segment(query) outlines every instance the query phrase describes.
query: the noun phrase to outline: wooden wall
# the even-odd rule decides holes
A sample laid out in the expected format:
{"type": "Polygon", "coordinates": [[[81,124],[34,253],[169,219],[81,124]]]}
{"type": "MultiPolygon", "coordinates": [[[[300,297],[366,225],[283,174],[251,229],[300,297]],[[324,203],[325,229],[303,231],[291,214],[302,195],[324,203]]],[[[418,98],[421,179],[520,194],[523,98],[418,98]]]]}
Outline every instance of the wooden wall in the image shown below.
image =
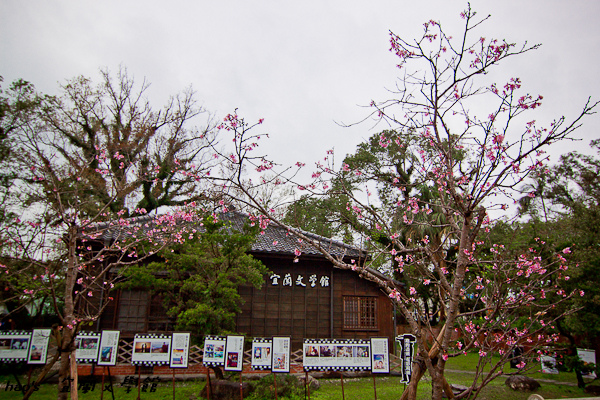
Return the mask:
{"type": "Polygon", "coordinates": [[[331,268],[333,264],[321,259],[302,258],[295,264],[292,258],[270,257],[255,255],[278,277],[276,286],[270,276],[265,276],[265,282],[262,288],[245,287],[239,290],[245,302],[242,306],[242,313],[237,316],[237,331],[251,337],[291,336],[293,348],[299,348],[304,338],[334,338],[338,339],[353,338],[387,337],[393,340],[393,318],[391,301],[373,283],[360,278],[356,272],[331,268]],[[377,327],[368,329],[344,328],[344,296],[372,297],[376,299],[377,309],[377,327]],[[288,273],[291,278],[291,285],[284,285],[283,281],[288,273]],[[298,285],[297,280],[300,275],[305,286],[298,285]],[[309,279],[311,275],[316,277],[316,282],[311,283],[309,279]],[[327,287],[323,284],[322,279],[329,281],[327,287]]]}

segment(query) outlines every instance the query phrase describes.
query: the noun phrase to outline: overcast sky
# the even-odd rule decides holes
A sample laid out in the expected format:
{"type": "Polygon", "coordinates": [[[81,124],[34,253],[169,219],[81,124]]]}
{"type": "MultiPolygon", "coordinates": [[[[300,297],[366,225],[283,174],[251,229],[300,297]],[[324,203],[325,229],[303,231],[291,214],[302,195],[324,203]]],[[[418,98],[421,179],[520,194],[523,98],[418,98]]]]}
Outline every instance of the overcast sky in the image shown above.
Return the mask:
{"type": "MultiPolygon", "coordinates": [[[[40,91],[56,94],[60,83],[79,74],[98,79],[98,69],[106,67],[115,72],[121,64],[140,81],[145,77],[152,85],[148,95],[157,109],[173,94],[191,85],[206,108],[221,117],[237,108],[249,120],[266,119],[263,128],[272,135],[265,150],[279,161],[288,164],[298,161],[310,162],[321,158],[327,149],[335,148],[338,161],[361,141],[379,130],[365,124],[350,128],[340,127],[335,121],[349,123],[364,119],[366,110],[358,106],[389,98],[384,88],[393,86],[396,77],[395,58],[389,51],[388,30],[406,38],[420,38],[423,22],[433,19],[441,22],[452,35],[462,23],[458,15],[467,2],[445,0],[405,1],[306,0],[302,1],[205,1],[201,0],[137,1],[113,0],[93,1],[1,0],[0,5],[0,75],[8,82],[20,78],[33,82],[40,91]]],[[[534,117],[539,121],[549,121],[562,115],[574,116],[589,96],[600,100],[598,69],[600,54],[600,0],[509,0],[495,1],[471,0],[472,7],[482,15],[491,13],[492,17],[480,32],[481,36],[543,44],[541,49],[503,65],[508,74],[520,77],[530,93],[544,95],[544,104],[534,117]]],[[[577,148],[585,150],[590,139],[599,138],[600,117],[596,115],[587,119],[576,135],[584,139],[577,148]]],[[[562,145],[560,151],[576,148],[562,145]]]]}

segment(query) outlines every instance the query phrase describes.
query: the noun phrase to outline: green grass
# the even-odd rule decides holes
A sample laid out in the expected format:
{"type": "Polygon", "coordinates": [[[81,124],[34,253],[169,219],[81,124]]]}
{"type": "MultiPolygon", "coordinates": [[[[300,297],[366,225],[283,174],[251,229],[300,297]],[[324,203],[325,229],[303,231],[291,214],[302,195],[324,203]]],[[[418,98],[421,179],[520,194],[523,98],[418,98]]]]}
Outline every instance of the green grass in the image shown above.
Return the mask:
{"type": "MultiPolygon", "coordinates": [[[[404,389],[404,384],[400,383],[400,378],[386,375],[379,375],[375,377],[376,386],[374,390],[373,377],[344,379],[344,397],[348,400],[356,399],[363,400],[374,399],[376,390],[378,400],[397,400],[400,396],[404,389]]],[[[506,378],[499,377],[484,388],[478,399],[491,400],[525,400],[532,394],[514,392],[504,384],[506,378]]],[[[541,388],[535,392],[549,399],[565,398],[588,397],[582,390],[574,386],[541,381],[541,388]]],[[[311,393],[311,399],[320,400],[337,400],[342,399],[342,390],[340,378],[333,380],[321,380],[321,389],[311,393]]],[[[173,399],[172,383],[169,377],[164,377],[162,381],[158,383],[156,392],[141,392],[140,398],[146,400],[164,400],[173,399]]],[[[176,382],[176,395],[175,399],[188,400],[192,394],[198,395],[204,385],[204,381],[176,382]]],[[[472,365],[476,361],[477,355],[469,355],[449,360],[448,369],[460,369],[468,371],[473,369],[472,365]]],[[[45,400],[56,399],[57,395],[56,384],[44,384],[31,398],[35,400],[45,400]]],[[[463,372],[448,372],[446,376],[449,383],[453,383],[470,386],[474,377],[473,373],[463,372]]],[[[21,392],[5,391],[3,387],[7,381],[14,385],[14,378],[10,376],[2,376],[0,380],[0,399],[13,400],[22,398],[21,392]]],[[[530,375],[537,379],[552,380],[556,382],[575,382],[575,377],[573,373],[562,373],[558,375],[551,375],[538,373],[530,375]]],[[[129,392],[118,384],[114,384],[115,400],[137,399],[137,386],[132,386],[129,392]]],[[[431,379],[426,375],[419,384],[418,399],[431,399],[431,379]]],[[[100,399],[100,384],[98,383],[93,391],[86,393],[79,392],[79,399],[84,400],[100,399]]],[[[104,392],[104,399],[113,400],[110,392],[104,392]]],[[[22,377],[20,382],[25,383],[28,378],[22,377]]]]}

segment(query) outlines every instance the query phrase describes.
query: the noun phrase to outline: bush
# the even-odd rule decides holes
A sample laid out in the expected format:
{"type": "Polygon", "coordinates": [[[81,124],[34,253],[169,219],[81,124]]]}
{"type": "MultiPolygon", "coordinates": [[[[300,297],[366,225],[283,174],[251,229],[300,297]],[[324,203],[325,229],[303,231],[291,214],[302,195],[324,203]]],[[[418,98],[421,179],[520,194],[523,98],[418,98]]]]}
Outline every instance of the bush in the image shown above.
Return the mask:
{"type": "Polygon", "coordinates": [[[270,374],[251,384],[253,388],[251,395],[247,397],[247,400],[262,400],[275,399],[275,383],[274,378],[277,378],[277,398],[283,400],[304,400],[304,388],[295,376],[287,374],[286,375],[270,374]]]}

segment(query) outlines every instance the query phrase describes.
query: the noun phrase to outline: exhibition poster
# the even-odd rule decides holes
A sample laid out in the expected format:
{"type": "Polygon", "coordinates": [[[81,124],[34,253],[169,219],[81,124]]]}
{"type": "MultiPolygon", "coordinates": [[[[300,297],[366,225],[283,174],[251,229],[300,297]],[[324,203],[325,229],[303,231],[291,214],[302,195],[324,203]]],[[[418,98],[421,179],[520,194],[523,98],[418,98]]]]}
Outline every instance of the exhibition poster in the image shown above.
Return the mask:
{"type": "Polygon", "coordinates": [[[371,355],[372,367],[371,369],[372,373],[389,373],[390,369],[389,361],[389,357],[388,338],[371,338],[371,355]]]}
{"type": "Polygon", "coordinates": [[[252,350],[251,363],[252,369],[257,370],[270,370],[272,363],[272,339],[268,338],[254,338],[252,344],[252,350]]]}
{"type": "Polygon", "coordinates": [[[225,354],[226,352],[225,361],[225,371],[235,371],[239,372],[242,371],[243,358],[244,342],[244,336],[238,336],[230,335],[226,337],[225,354]]]}
{"type": "Polygon", "coordinates": [[[171,347],[170,368],[188,368],[188,360],[190,344],[190,333],[173,333],[172,336],[171,347]]]}
{"type": "Polygon", "coordinates": [[[80,332],[75,339],[75,355],[77,363],[92,363],[97,361],[98,357],[99,350],[99,346],[101,334],[97,332],[80,332]]]}
{"type": "Polygon", "coordinates": [[[346,340],[324,339],[305,339],[303,346],[303,364],[305,370],[367,370],[371,368],[370,347],[370,342],[366,340],[356,340],[350,339],[346,340]]]}
{"type": "Polygon", "coordinates": [[[34,329],[32,333],[28,359],[27,362],[29,364],[45,364],[47,356],[49,341],[51,333],[51,329],[34,329]]]}
{"type": "Polygon", "coordinates": [[[204,341],[203,358],[203,364],[206,366],[224,366],[226,337],[222,336],[206,336],[204,341]]]}
{"type": "Polygon", "coordinates": [[[102,331],[101,335],[97,365],[102,366],[112,366],[116,365],[120,331],[110,331],[106,330],[102,331]]]}
{"type": "Polygon", "coordinates": [[[137,334],[134,336],[133,349],[131,359],[132,364],[137,365],[159,365],[168,364],[170,360],[171,337],[160,334],[137,334]]]}
{"type": "Polygon", "coordinates": [[[289,373],[290,369],[290,355],[291,339],[288,337],[273,337],[272,342],[272,372],[289,373]]]}
{"type": "Polygon", "coordinates": [[[7,331],[5,332],[0,332],[0,361],[7,362],[12,362],[27,361],[29,346],[31,339],[31,332],[17,331],[7,331]]]}

